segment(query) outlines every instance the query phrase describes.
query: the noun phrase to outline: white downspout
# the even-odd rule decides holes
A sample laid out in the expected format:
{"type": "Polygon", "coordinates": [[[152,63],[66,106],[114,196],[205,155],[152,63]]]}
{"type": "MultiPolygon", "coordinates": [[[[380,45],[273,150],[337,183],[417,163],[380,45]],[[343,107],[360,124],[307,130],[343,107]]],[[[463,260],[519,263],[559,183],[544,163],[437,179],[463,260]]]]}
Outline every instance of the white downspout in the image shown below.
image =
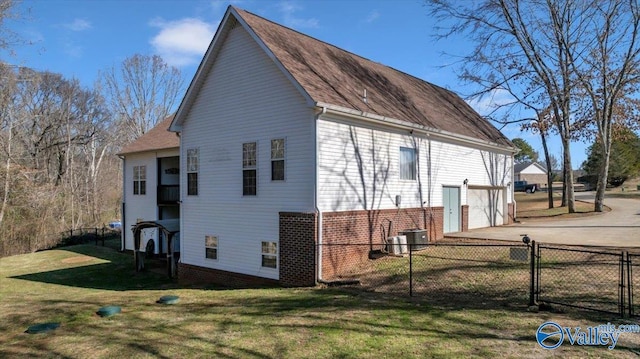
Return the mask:
{"type": "Polygon", "coordinates": [[[317,239],[318,243],[317,248],[317,280],[322,281],[322,260],[323,246],[322,248],[323,240],[323,225],[322,210],[318,207],[319,187],[320,183],[318,165],[319,167],[319,147],[318,124],[319,117],[326,113],[326,107],[322,107],[322,110],[316,114],[314,121],[313,133],[315,138],[314,145],[314,151],[315,159],[314,168],[315,174],[314,203],[314,207],[317,214],[317,239]]]}

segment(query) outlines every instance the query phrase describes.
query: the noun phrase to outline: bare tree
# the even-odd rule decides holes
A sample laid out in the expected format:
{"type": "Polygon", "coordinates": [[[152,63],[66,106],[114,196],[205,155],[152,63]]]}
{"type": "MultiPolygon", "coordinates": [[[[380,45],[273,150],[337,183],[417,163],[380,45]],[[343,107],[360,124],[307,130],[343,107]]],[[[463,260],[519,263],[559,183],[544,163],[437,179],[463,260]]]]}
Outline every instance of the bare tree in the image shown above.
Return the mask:
{"type": "MultiPolygon", "coordinates": [[[[612,141],[616,119],[619,123],[632,118],[637,122],[637,116],[628,116],[629,112],[624,110],[628,96],[637,94],[640,80],[640,6],[636,0],[612,0],[607,2],[597,1],[589,2],[584,32],[586,38],[591,39],[591,45],[585,42],[576,44],[568,43],[564,44],[568,51],[571,66],[582,91],[587,98],[588,108],[583,115],[586,126],[595,127],[596,139],[600,144],[602,162],[599,170],[594,210],[598,212],[603,211],[605,191],[607,185],[612,141]]],[[[562,22],[564,18],[571,19],[564,13],[553,13],[554,22],[562,22]]]]}
{"type": "Polygon", "coordinates": [[[181,97],[183,88],[183,81],[180,72],[177,68],[167,65],[160,56],[155,55],[151,56],[137,54],[124,60],[119,68],[112,68],[102,75],[104,92],[116,121],[120,124],[119,135],[122,145],[130,142],[150,130],[158,121],[163,119],[170,114],[181,97]]]}
{"type": "Polygon", "coordinates": [[[544,1],[488,0],[476,2],[462,2],[443,0],[427,0],[434,15],[443,20],[458,20],[439,35],[443,37],[458,34],[464,34],[475,43],[472,53],[464,57],[462,78],[482,86],[477,95],[484,95],[507,89],[516,98],[505,106],[513,107],[523,104],[537,109],[537,113],[542,112],[547,106],[550,110],[550,115],[563,147],[564,179],[569,213],[575,212],[570,144],[573,130],[572,109],[573,90],[575,81],[566,44],[576,44],[582,34],[578,29],[585,20],[580,17],[582,9],[577,1],[553,0],[544,1]],[[551,17],[560,8],[567,8],[567,17],[558,19],[551,17]]]}

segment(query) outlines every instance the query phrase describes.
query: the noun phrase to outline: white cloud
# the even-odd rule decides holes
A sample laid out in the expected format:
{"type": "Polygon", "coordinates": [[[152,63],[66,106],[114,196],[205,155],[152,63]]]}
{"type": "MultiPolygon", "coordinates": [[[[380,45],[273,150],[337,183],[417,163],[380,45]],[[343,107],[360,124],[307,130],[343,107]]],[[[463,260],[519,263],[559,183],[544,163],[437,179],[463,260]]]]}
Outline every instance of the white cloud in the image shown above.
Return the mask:
{"type": "Polygon", "coordinates": [[[288,1],[281,1],[278,5],[279,10],[283,15],[284,21],[283,21],[286,26],[297,29],[308,28],[315,28],[319,27],[319,20],[315,18],[305,18],[296,17],[295,14],[297,11],[302,10],[302,7],[292,2],[288,1]]]}
{"type": "Polygon", "coordinates": [[[365,20],[366,23],[371,23],[378,19],[380,17],[380,13],[376,10],[373,10],[373,11],[369,13],[365,20]]]}
{"type": "Polygon", "coordinates": [[[158,54],[169,64],[175,66],[183,66],[192,64],[201,60],[214,34],[215,29],[214,24],[210,24],[195,18],[185,18],[173,21],[166,21],[162,19],[156,19],[151,21],[149,25],[160,28],[160,32],[149,41],[158,54]]]}
{"type": "Polygon", "coordinates": [[[78,31],[76,32],[87,30],[92,28],[92,26],[90,22],[84,19],[76,18],[71,23],[67,23],[63,24],[64,27],[68,29],[74,31],[78,31]]]}

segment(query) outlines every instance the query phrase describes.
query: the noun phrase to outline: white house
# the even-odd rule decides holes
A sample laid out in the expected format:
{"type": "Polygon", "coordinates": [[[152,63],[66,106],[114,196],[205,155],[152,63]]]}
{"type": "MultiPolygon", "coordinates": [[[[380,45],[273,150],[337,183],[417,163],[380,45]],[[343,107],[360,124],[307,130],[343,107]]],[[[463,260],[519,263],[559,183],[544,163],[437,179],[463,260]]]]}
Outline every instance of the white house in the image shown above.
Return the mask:
{"type": "MultiPolygon", "coordinates": [[[[180,196],[179,155],[179,139],[176,134],[167,130],[174,117],[169,116],[135,141],[123,148],[118,155],[123,159],[122,246],[122,250],[134,250],[134,238],[131,228],[138,222],[180,218],[179,200],[180,196]]],[[[155,254],[167,253],[168,249],[167,240],[156,228],[143,229],[141,236],[143,249],[152,249],[155,254]]]]}
{"type": "MultiPolygon", "coordinates": [[[[228,284],[271,283],[292,286],[314,285],[319,279],[331,279],[345,269],[345,255],[367,260],[370,253],[385,248],[386,239],[408,229],[425,229],[430,241],[442,238],[444,233],[509,223],[513,218],[513,144],[454,93],[394,69],[366,59],[234,7],[228,8],[169,129],[180,134],[180,261],[178,271],[180,280],[198,279],[228,284]],[[340,247],[335,244],[360,243],[365,246],[340,247]]],[[[126,154],[127,182],[133,182],[131,166],[142,165],[136,154],[126,154]]],[[[134,204],[152,212],[158,210],[154,202],[134,204]]],[[[139,215],[126,214],[129,226],[139,215]]],[[[128,193],[125,207],[134,205],[128,193]]],[[[161,152],[173,158],[177,154],[161,152]]]]}
{"type": "Polygon", "coordinates": [[[547,180],[547,172],[545,167],[536,162],[523,162],[525,163],[514,164],[514,181],[526,181],[531,184],[537,184],[541,187],[546,186],[547,180]]]}

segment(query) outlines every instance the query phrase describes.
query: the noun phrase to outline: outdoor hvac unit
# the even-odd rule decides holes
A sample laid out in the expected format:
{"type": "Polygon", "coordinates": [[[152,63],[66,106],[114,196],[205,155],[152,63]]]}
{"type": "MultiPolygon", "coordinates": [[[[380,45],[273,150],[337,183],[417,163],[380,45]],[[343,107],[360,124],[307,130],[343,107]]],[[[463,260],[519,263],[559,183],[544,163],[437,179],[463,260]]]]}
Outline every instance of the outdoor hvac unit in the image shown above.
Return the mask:
{"type": "Polygon", "coordinates": [[[428,235],[426,230],[422,229],[407,229],[399,234],[405,235],[407,239],[407,243],[409,246],[410,250],[418,250],[423,249],[427,247],[428,239],[428,235]]]}
{"type": "Polygon", "coordinates": [[[403,235],[400,236],[390,237],[386,240],[388,241],[387,247],[387,251],[392,254],[397,255],[408,253],[407,242],[407,237],[403,235]]]}

